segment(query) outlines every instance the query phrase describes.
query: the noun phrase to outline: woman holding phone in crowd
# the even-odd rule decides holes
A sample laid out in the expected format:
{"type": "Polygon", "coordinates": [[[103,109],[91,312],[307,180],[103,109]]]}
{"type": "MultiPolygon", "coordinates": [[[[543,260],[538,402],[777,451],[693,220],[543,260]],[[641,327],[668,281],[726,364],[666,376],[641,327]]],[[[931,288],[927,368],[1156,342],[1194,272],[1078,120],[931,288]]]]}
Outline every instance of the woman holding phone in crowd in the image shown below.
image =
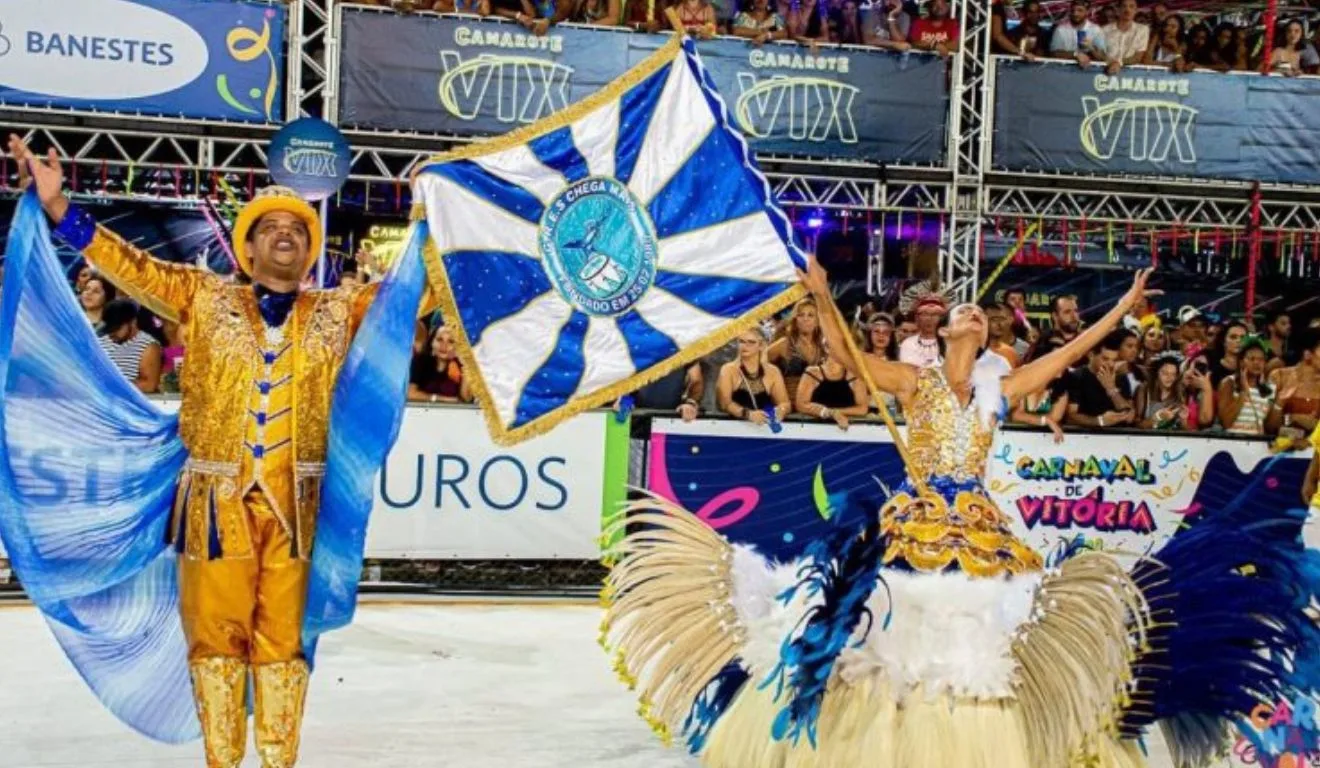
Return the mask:
{"type": "MultiPolygon", "coordinates": [[[[1258,336],[1248,336],[1242,345],[1238,373],[1223,380],[1218,389],[1218,414],[1221,425],[1231,434],[1248,435],[1264,435],[1275,434],[1282,422],[1282,412],[1277,402],[1275,389],[1266,378],[1267,343],[1258,336]]],[[[1283,398],[1290,397],[1292,393],[1288,391],[1283,398]]]]}

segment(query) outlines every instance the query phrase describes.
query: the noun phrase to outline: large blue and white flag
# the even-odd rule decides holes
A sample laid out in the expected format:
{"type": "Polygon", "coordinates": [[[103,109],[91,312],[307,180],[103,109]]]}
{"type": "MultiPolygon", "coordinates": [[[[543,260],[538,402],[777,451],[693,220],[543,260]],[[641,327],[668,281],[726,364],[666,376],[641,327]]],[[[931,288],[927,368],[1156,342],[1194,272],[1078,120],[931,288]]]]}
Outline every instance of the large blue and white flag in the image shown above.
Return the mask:
{"type": "Polygon", "coordinates": [[[468,370],[496,441],[508,444],[540,433],[581,410],[605,404],[710,351],[801,297],[795,270],[805,265],[803,253],[793,244],[792,230],[689,40],[675,39],[600,92],[527,128],[435,158],[419,170],[414,181],[414,195],[424,206],[442,274],[433,276],[448,320],[456,326],[468,370]]]}

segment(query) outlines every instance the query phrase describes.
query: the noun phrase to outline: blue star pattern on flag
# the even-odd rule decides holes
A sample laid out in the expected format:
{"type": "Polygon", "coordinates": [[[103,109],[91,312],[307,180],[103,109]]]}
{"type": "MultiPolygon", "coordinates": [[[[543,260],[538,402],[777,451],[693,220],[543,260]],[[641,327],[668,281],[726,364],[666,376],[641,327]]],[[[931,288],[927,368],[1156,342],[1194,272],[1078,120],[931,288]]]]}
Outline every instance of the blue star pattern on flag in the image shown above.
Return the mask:
{"type": "Polygon", "coordinates": [[[675,39],[600,92],[530,127],[432,159],[414,176],[414,194],[425,210],[441,273],[433,276],[446,318],[459,333],[461,352],[496,441],[508,444],[538,434],[581,410],[606,404],[723,344],[803,296],[795,271],[805,265],[805,256],[793,242],[791,223],[779,207],[690,41],[675,39]]]}

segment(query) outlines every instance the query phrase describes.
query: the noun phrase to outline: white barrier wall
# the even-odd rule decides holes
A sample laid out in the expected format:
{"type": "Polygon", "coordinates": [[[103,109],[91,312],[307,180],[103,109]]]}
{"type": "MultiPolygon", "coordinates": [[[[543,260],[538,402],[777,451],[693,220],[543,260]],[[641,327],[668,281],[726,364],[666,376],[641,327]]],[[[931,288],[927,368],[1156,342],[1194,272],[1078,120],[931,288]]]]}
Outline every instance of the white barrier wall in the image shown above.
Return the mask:
{"type": "Polygon", "coordinates": [[[507,449],[492,444],[479,411],[460,408],[410,408],[395,446],[379,481],[367,541],[367,557],[427,559],[593,559],[599,556],[599,536],[605,473],[606,421],[612,414],[588,412],[540,437],[507,449]]]}

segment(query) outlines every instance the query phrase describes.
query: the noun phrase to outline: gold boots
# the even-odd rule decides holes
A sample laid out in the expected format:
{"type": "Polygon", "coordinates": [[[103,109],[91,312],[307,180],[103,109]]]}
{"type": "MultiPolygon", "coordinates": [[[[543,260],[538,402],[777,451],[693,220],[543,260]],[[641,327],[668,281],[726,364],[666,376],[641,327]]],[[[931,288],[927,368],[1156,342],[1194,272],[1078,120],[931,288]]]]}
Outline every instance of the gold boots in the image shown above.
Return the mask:
{"type": "Polygon", "coordinates": [[[263,768],[293,768],[297,758],[304,703],[308,684],[309,670],[305,660],[296,660],[253,666],[255,698],[254,728],[257,750],[261,758],[263,768]]]}
{"type": "Polygon", "coordinates": [[[190,665],[194,694],[205,746],[207,768],[238,768],[243,759],[246,747],[246,733],[247,715],[245,692],[248,670],[246,661],[235,658],[214,657],[192,661],[190,665]]]}

